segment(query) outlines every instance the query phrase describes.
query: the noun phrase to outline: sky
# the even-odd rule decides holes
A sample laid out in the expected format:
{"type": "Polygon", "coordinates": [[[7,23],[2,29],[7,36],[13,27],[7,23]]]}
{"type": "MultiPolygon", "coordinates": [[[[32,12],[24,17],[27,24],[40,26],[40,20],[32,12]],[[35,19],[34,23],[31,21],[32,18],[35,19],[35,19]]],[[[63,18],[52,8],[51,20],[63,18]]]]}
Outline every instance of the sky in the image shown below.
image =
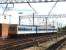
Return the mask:
{"type": "MultiPolygon", "coordinates": [[[[13,5],[11,5],[7,6],[11,8],[10,9],[5,11],[5,13],[7,17],[7,19],[5,23],[17,24],[18,22],[18,18],[19,14],[17,13],[21,12],[23,16],[24,15],[32,15],[33,13],[37,14],[38,15],[48,15],[49,11],[53,8],[52,7],[55,3],[56,2],[51,2],[45,3],[46,2],[42,3],[30,3],[30,5],[38,12],[36,13],[35,12],[28,4],[28,3],[14,4],[14,8],[13,5]],[[13,8],[12,9],[12,7],[13,7],[13,8]],[[15,19],[15,20],[14,21],[14,19],[15,19]],[[8,21],[8,22],[7,23],[7,21],[8,21]]],[[[66,2],[58,2],[56,6],[54,8],[50,14],[51,15],[55,15],[66,14],[66,2]]],[[[48,19],[49,23],[48,21],[49,24],[53,22],[54,19],[55,24],[56,26],[58,22],[59,24],[60,25],[65,26],[66,24],[66,17],[63,18],[56,18],[52,19],[54,18],[50,19],[51,18],[48,19]]],[[[1,14],[0,19],[0,23],[4,21],[1,20],[4,18],[2,14],[4,10],[4,7],[7,5],[0,5],[0,16],[1,14]]],[[[26,24],[30,23],[31,22],[29,20],[28,18],[26,21],[29,21],[29,22],[24,23],[26,22],[25,21],[23,18],[23,22],[22,20],[23,24],[26,24]]],[[[39,20],[41,19],[37,20],[38,21],[40,22],[38,23],[37,22],[34,24],[40,24],[40,23],[44,21],[41,21],[44,19],[39,20]]],[[[45,23],[41,23],[43,24],[45,23]]],[[[31,18],[31,20],[32,20],[32,19],[31,18]]],[[[36,21],[36,20],[35,19],[35,21],[36,21]]]]}
{"type": "MultiPolygon", "coordinates": [[[[32,7],[36,10],[38,14],[47,15],[48,15],[49,12],[52,7],[55,3],[56,2],[52,2],[44,3],[46,2],[42,3],[30,3],[32,7]]],[[[58,2],[55,8],[52,10],[51,14],[66,14],[66,2],[58,2]]],[[[15,9],[18,10],[22,11],[24,15],[24,12],[27,13],[29,12],[32,13],[34,12],[32,8],[30,8],[30,7],[27,3],[24,3],[20,4],[15,4],[15,9]],[[18,5],[18,6],[17,7],[17,5],[18,5]]]]}

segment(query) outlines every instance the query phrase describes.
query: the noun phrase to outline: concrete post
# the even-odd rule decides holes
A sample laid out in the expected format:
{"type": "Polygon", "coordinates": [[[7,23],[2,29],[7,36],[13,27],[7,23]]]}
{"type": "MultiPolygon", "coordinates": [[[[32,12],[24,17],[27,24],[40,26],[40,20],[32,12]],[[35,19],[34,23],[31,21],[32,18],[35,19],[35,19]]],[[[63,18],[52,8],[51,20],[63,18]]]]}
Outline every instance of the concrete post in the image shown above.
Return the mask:
{"type": "Polygon", "coordinates": [[[8,36],[8,32],[9,26],[8,24],[2,24],[2,37],[4,41],[8,36]]]}

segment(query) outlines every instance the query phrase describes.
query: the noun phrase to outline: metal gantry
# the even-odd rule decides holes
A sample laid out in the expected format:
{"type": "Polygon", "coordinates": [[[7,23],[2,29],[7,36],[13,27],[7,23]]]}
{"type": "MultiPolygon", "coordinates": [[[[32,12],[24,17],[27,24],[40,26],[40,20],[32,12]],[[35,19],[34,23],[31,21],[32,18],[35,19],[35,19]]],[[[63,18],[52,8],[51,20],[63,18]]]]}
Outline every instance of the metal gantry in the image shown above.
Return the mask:
{"type": "MultiPolygon", "coordinates": [[[[50,15],[48,16],[48,15],[34,15],[34,14],[33,15],[25,15],[25,16],[21,16],[19,17],[19,23],[21,22],[22,19],[27,18],[29,19],[32,18],[32,23],[33,23],[33,26],[35,24],[35,18],[39,19],[39,18],[45,19],[46,25],[47,25],[48,22],[48,19],[50,19],[50,18],[66,18],[66,15],[50,15]]],[[[31,21],[30,21],[31,22],[31,21]]],[[[53,22],[54,22],[54,21],[53,22]]],[[[19,24],[20,25],[20,24],[19,24]]]]}
{"type": "Polygon", "coordinates": [[[11,3],[27,3],[27,1],[31,3],[36,3],[47,2],[65,2],[66,0],[26,0],[28,1],[24,0],[0,0],[0,4],[11,3]]]}
{"type": "MultiPolygon", "coordinates": [[[[46,18],[44,17],[53,18],[66,18],[66,14],[62,14],[56,15],[57,14],[53,15],[35,15],[34,18],[46,18]]],[[[32,15],[21,15],[22,17],[26,16],[24,17],[32,18],[34,16],[32,15]]]]}

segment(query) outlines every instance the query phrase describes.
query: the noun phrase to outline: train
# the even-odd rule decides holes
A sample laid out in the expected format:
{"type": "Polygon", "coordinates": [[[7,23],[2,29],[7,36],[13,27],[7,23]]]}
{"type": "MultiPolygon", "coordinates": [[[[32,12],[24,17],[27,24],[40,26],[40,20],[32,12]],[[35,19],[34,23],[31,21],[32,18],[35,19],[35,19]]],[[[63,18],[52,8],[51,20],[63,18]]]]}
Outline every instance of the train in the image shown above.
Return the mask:
{"type": "Polygon", "coordinates": [[[50,37],[57,33],[57,30],[54,26],[50,27],[48,26],[46,30],[45,26],[41,26],[33,25],[35,26],[31,25],[23,25],[19,26],[18,24],[17,29],[18,30],[16,35],[12,35],[11,38],[17,38],[18,40],[18,37],[21,38],[25,39],[23,38],[33,37],[31,38],[35,37],[46,36],[50,37]]]}
{"type": "Polygon", "coordinates": [[[57,32],[57,30],[54,26],[50,27],[47,27],[47,30],[45,26],[41,26],[33,25],[35,26],[31,25],[20,25],[22,26],[15,24],[0,24],[0,36],[3,38],[8,38],[12,37],[16,38],[17,36],[20,37],[24,37],[22,38],[27,37],[36,37],[37,35],[38,34],[43,36],[43,35],[47,34],[51,34],[55,32],[57,32]]]}
{"type": "Polygon", "coordinates": [[[38,33],[48,33],[53,32],[57,32],[57,29],[53,26],[48,26],[46,29],[46,26],[38,26],[34,25],[36,26],[26,25],[28,26],[24,25],[22,26],[18,26],[18,30],[17,34],[26,34],[35,33],[33,34],[38,33]]]}

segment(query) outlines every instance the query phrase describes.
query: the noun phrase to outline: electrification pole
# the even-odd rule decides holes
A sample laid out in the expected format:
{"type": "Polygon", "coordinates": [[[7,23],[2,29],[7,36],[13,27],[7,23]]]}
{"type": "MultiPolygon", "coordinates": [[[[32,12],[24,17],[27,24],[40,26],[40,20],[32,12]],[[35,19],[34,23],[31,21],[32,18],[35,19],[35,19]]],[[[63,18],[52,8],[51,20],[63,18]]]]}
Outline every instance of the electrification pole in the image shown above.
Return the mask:
{"type": "Polygon", "coordinates": [[[19,16],[19,25],[20,27],[20,23],[21,19],[20,20],[21,16],[19,16]]]}
{"type": "Polygon", "coordinates": [[[46,21],[46,33],[47,31],[47,23],[48,17],[45,17],[46,21]]]}
{"type": "Polygon", "coordinates": [[[54,23],[54,19],[53,21],[53,33],[55,28],[54,23]]]}
{"type": "Polygon", "coordinates": [[[33,27],[34,25],[34,12],[33,14],[33,27]]]}

